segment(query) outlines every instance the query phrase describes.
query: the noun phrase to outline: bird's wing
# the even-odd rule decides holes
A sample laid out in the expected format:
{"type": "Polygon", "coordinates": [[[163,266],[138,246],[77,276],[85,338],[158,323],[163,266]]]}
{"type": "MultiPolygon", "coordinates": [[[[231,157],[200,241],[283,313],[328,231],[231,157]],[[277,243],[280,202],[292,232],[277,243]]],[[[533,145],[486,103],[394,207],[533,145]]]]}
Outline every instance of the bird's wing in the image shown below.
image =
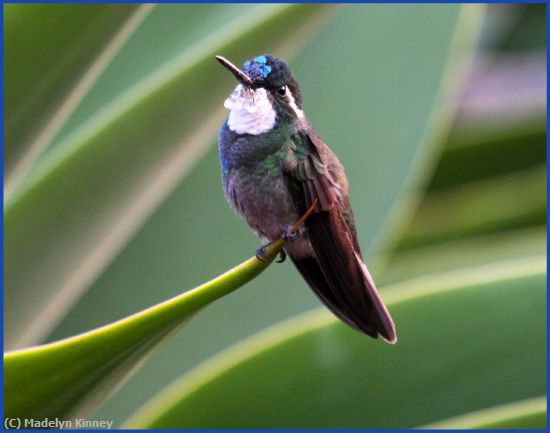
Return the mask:
{"type": "Polygon", "coordinates": [[[299,271],[321,300],[341,319],[349,325],[373,337],[381,336],[391,343],[396,341],[395,327],[391,318],[379,295],[360,254],[354,228],[346,220],[343,215],[342,203],[347,203],[347,184],[344,189],[334,179],[331,165],[339,164],[326,146],[315,133],[303,131],[293,138],[300,143],[296,147],[303,150],[296,163],[283,169],[292,199],[299,214],[303,214],[317,198],[318,202],[316,209],[305,222],[306,232],[315,253],[315,257],[291,257],[299,271]]]}

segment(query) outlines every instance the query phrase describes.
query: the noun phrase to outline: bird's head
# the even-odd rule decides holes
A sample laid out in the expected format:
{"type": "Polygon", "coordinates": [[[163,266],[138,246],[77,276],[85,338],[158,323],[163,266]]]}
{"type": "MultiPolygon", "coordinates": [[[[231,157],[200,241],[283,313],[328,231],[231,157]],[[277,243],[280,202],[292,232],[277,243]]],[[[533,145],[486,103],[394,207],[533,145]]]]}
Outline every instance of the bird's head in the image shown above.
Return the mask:
{"type": "Polygon", "coordinates": [[[277,121],[302,121],[304,117],[300,92],[298,84],[292,75],[291,71],[287,64],[270,54],[258,56],[244,62],[242,71],[228,60],[221,56],[216,56],[217,60],[232,73],[240,83],[225,104],[230,110],[246,108],[254,113],[263,110],[267,112],[267,106],[276,114],[277,121]]]}

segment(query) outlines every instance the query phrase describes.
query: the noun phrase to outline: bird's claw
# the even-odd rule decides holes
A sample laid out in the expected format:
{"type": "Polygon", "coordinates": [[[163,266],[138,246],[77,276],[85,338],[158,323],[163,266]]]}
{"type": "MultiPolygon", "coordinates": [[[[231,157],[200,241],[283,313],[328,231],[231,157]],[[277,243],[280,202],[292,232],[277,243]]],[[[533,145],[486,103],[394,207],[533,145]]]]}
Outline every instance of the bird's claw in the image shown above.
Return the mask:
{"type": "MultiPolygon", "coordinates": [[[[265,255],[265,248],[271,244],[267,244],[257,249],[255,255],[258,260],[265,263],[266,262],[265,255]]],[[[286,252],[282,249],[279,253],[278,258],[276,261],[277,263],[281,263],[285,261],[286,259],[286,252]]]]}
{"type": "Polygon", "coordinates": [[[293,229],[294,228],[290,227],[286,229],[281,236],[282,239],[286,241],[295,241],[298,236],[298,232],[293,230],[293,229]]]}
{"type": "Polygon", "coordinates": [[[265,263],[266,262],[265,257],[265,247],[267,246],[261,246],[261,247],[257,249],[255,255],[258,260],[265,263]]]}

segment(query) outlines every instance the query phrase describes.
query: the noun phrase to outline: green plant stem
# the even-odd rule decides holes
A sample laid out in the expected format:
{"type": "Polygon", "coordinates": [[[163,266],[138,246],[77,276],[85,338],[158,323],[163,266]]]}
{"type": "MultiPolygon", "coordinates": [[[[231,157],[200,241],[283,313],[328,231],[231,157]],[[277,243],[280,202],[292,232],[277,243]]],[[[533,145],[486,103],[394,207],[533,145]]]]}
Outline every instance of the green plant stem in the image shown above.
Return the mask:
{"type": "Polygon", "coordinates": [[[87,414],[103,401],[134,372],[147,355],[162,341],[175,331],[203,307],[242,286],[265,270],[279,253],[286,241],[278,240],[264,248],[262,261],[253,257],[212,280],[178,296],[108,325],[56,342],[4,354],[5,402],[5,416],[24,418],[66,417],[87,414]]]}

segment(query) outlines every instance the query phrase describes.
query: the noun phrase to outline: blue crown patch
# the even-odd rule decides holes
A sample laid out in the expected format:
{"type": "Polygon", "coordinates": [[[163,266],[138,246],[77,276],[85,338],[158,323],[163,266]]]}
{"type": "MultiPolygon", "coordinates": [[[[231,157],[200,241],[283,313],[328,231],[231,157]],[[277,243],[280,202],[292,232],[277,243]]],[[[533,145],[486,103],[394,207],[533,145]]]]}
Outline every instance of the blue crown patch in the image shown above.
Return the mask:
{"type": "Polygon", "coordinates": [[[259,56],[250,61],[246,61],[244,64],[244,70],[245,74],[249,76],[253,80],[261,80],[266,79],[271,72],[273,68],[269,65],[267,65],[267,60],[265,56],[259,56]]]}

